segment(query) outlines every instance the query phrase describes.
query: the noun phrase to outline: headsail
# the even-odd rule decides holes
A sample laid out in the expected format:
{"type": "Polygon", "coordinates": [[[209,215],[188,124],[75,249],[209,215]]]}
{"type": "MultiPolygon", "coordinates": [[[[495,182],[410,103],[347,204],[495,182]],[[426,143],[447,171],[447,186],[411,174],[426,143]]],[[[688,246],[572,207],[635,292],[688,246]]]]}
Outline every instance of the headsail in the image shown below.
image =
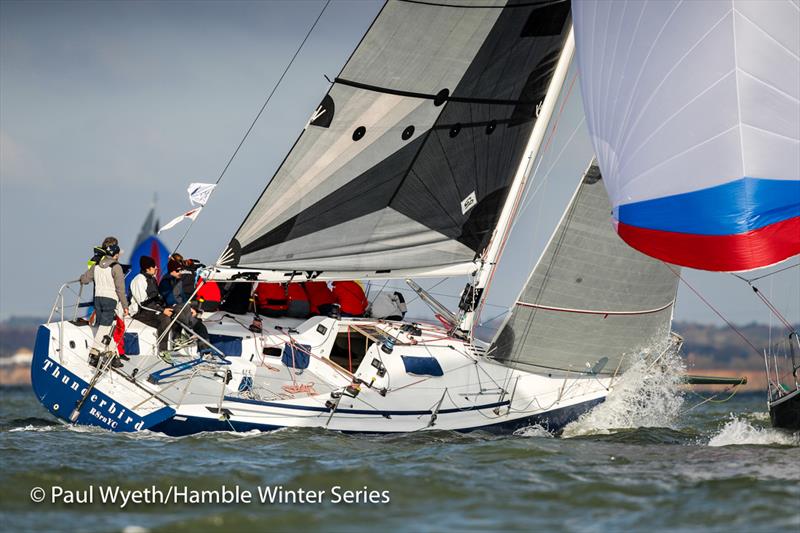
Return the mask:
{"type": "Polygon", "coordinates": [[[736,271],[768,266],[800,252],[800,18],[797,1],[779,0],[760,2],[740,0],[720,1],[596,2],[573,0],[577,55],[588,123],[604,180],[611,198],[619,235],[634,248],[669,262],[706,270],[736,271]]]}
{"type": "Polygon", "coordinates": [[[432,2],[389,0],[312,117],[308,125],[221,257],[219,266],[284,271],[391,271],[394,276],[447,270],[465,272],[473,268],[473,260],[486,247],[525,148],[569,28],[569,2],[482,0],[481,5],[452,0],[432,2]]]}
{"type": "Polygon", "coordinates": [[[679,279],[666,265],[629,247],[615,234],[609,218],[610,208],[598,167],[593,163],[584,176],[562,219],[514,306],[510,318],[496,339],[492,356],[502,362],[530,370],[543,370],[559,372],[609,374],[625,369],[639,350],[667,338],[679,279]]]}

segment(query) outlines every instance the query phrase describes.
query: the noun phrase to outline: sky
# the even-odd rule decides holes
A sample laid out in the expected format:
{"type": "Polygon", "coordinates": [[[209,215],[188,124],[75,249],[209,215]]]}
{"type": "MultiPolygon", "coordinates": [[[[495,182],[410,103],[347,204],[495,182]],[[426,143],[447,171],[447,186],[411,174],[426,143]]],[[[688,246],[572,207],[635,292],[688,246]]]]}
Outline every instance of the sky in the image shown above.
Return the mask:
{"type": "MultiPolygon", "coordinates": [[[[155,194],[162,223],[190,208],[186,189],[191,182],[214,182],[323,6],[322,1],[182,2],[1,1],[0,6],[0,318],[47,315],[61,283],[78,278],[95,245],[108,235],[116,235],[128,253],[155,194]]],[[[294,142],[329,86],[325,78],[336,76],[383,4],[373,0],[332,0],[180,250],[209,264],[217,258],[294,142]]],[[[578,113],[561,129],[576,136],[534,179],[537,188],[514,231],[530,238],[525,246],[506,252],[503,275],[493,288],[488,318],[514,298],[577,183],[549,179],[546,171],[560,165],[586,167],[580,157],[586,146],[575,147],[586,134],[578,113]]],[[[770,322],[770,314],[745,283],[730,275],[686,270],[683,277],[732,323],[770,322]]],[[[793,268],[757,283],[789,320],[800,323],[800,268],[793,268]]],[[[674,319],[722,325],[722,320],[685,285],[681,285],[674,319]]],[[[437,285],[433,290],[450,306],[463,283],[461,279],[437,285]]],[[[170,249],[178,242],[186,226],[179,226],[161,235],[170,249]]]]}

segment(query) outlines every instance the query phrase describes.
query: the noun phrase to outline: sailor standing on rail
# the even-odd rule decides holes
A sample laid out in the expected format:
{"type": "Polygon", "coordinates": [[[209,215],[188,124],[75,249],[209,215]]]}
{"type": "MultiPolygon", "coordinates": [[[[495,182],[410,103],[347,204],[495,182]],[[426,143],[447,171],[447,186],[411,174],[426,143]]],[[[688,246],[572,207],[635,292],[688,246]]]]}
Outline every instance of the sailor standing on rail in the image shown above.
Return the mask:
{"type": "MultiPolygon", "coordinates": [[[[84,285],[94,282],[94,303],[97,329],[92,346],[89,353],[89,365],[98,366],[101,352],[107,351],[111,342],[111,330],[120,308],[125,316],[129,315],[128,302],[125,291],[125,277],[121,266],[118,261],[122,252],[115,237],[107,237],[100,246],[104,253],[97,264],[92,265],[80,278],[80,283],[84,285]]],[[[123,366],[116,353],[110,365],[116,369],[123,366]]]]}

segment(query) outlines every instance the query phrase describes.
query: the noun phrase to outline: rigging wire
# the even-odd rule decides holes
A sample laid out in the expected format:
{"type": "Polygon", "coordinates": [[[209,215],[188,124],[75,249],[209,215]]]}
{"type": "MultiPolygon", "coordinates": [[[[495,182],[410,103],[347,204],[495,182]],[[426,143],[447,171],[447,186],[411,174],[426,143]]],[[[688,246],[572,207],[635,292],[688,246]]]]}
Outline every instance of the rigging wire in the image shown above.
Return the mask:
{"type": "Polygon", "coordinates": [[[760,356],[762,356],[762,354],[756,346],[734,325],[714,306],[696,289],[681,276],[680,272],[675,270],[670,264],[664,262],[663,264],[682,282],[697,296],[701,299],[701,301],[719,317],[748,345],[760,356]]]}
{"type": "Polygon", "coordinates": [[[760,290],[753,283],[754,281],[762,279],[787,270],[793,268],[800,266],[800,262],[799,264],[790,265],[776,271],[768,273],[764,275],[749,279],[731,272],[731,275],[738,279],[747,283],[772,313],[788,330],[791,333],[795,331],[794,326],[790,323],[770,300],[766,298],[760,290]]]}
{"type": "MultiPolygon", "coordinates": [[[[545,154],[548,150],[557,130],[560,120],[566,104],[570,96],[575,82],[578,76],[576,72],[570,83],[565,96],[554,118],[552,125],[548,138],[537,154],[538,162],[531,160],[529,165],[536,165],[532,172],[526,168],[525,177],[526,181],[534,176],[545,154]]],[[[494,235],[491,239],[500,238],[500,245],[495,260],[495,264],[490,266],[491,270],[483,292],[487,295],[491,287],[494,276],[497,270],[496,266],[502,256],[513,229],[513,223],[506,227],[502,235],[494,235]]],[[[516,214],[523,203],[526,186],[524,184],[519,195],[514,201],[515,203],[512,209],[511,216],[512,221],[516,218],[516,214]]],[[[482,312],[487,298],[482,298],[475,312],[473,325],[479,323],[482,312]]]]}
{"type": "MultiPolygon", "coordinates": [[[[236,148],[224,167],[216,181],[215,186],[219,184],[225,174],[235,158],[257,122],[286,75],[308,39],[318,23],[331,1],[327,0],[314,22],[311,26],[297,49],[269,94],[236,148]]],[[[196,221],[195,217],[190,223],[186,230],[173,251],[173,253],[177,252],[186,237],[196,221]]]]}
{"type": "Polygon", "coordinates": [[[749,279],[734,273],[731,273],[731,275],[749,284],[756,281],[782,272],[790,269],[800,267],[800,263],[796,263],[798,264],[789,265],[775,271],[767,273],[766,274],[749,279]]]}

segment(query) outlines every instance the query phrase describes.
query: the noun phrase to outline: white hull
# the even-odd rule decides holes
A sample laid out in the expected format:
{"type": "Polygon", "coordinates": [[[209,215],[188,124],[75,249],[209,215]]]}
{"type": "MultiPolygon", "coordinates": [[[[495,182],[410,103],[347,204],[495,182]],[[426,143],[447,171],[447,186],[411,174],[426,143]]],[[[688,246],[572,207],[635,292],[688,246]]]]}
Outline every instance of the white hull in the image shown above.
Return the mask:
{"type": "Polygon", "coordinates": [[[482,355],[480,349],[450,336],[440,327],[422,324],[417,335],[402,331],[403,323],[356,319],[311,318],[304,321],[293,319],[264,319],[263,333],[255,334],[247,329],[253,317],[215,313],[204,320],[216,345],[224,347],[225,359],[207,354],[201,363],[194,348],[185,349],[185,357],[176,357],[172,367],[154,355],[155,330],[133,320],[128,327],[129,338],[139,345],[123,368],[104,371],[86,394],[96,370],[87,364],[93,331],[89,326],[77,326],[69,322],[54,322],[40,327],[32,368],[33,387],[42,404],[66,422],[83,395],[87,397],[77,416],[77,423],[103,427],[115,431],[153,430],[175,435],[215,430],[232,431],[269,430],[286,427],[315,427],[347,432],[411,432],[425,430],[513,430],[536,422],[556,431],[606,397],[613,378],[581,375],[551,377],[508,368],[482,355]],[[354,398],[344,391],[356,379],[363,382],[354,398]],[[391,354],[382,350],[382,341],[389,337],[397,339],[391,354]],[[304,363],[302,350],[309,351],[308,366],[300,371],[304,363]],[[294,360],[286,346],[297,347],[294,360]]]}

